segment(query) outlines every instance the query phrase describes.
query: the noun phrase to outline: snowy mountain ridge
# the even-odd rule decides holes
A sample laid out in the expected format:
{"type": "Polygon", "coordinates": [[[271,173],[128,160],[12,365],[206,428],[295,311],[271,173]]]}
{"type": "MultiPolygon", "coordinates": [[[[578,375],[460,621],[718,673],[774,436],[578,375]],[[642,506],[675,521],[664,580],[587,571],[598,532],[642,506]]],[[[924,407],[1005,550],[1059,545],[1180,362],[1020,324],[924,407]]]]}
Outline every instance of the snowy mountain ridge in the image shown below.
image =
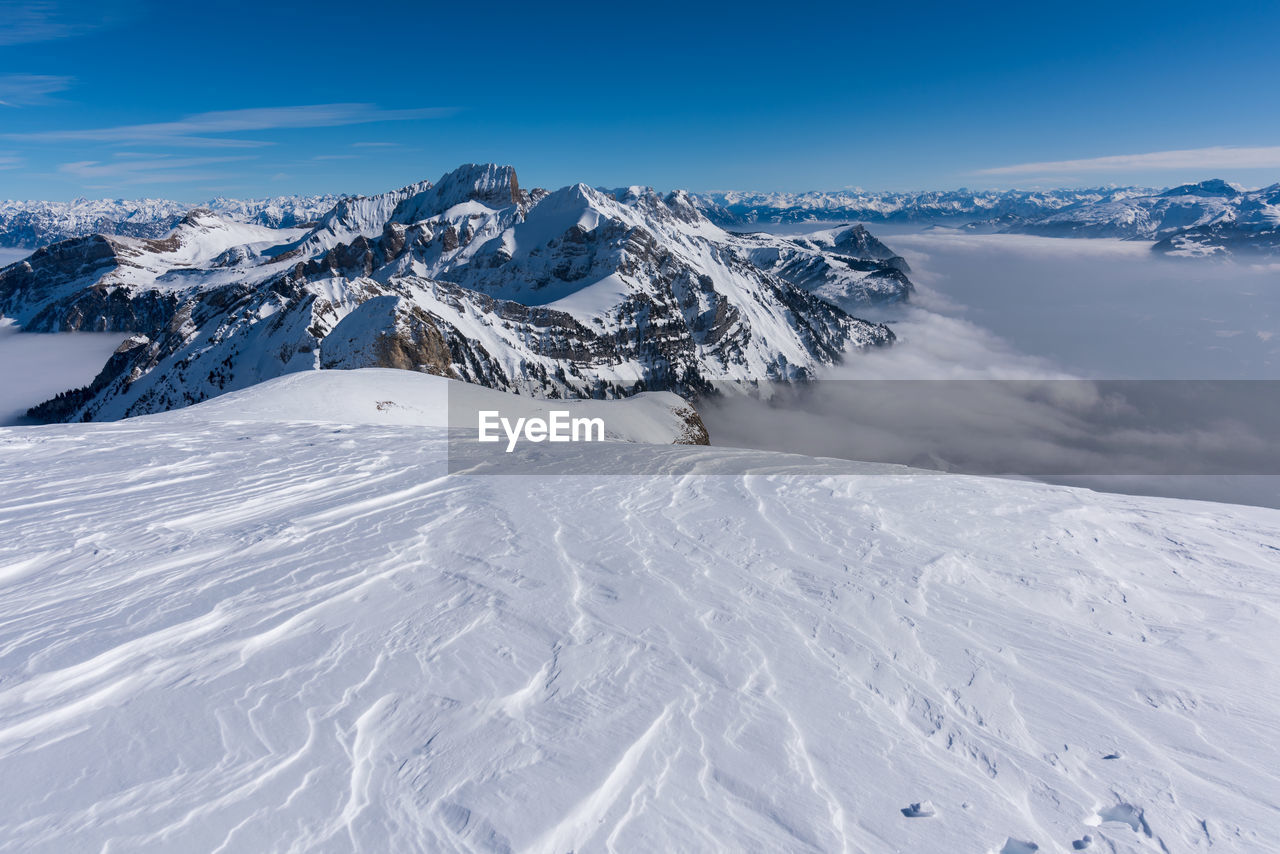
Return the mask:
{"type": "MultiPolygon", "coordinates": [[[[1107,187],[1080,189],[915,191],[911,192],[815,191],[801,193],[725,191],[687,194],[691,204],[716,225],[741,230],[753,224],[820,222],[906,223],[956,225],[976,230],[1069,237],[1114,237],[1171,242],[1156,251],[1177,255],[1230,254],[1234,251],[1277,252],[1276,222],[1280,220],[1280,184],[1252,191],[1217,178],[1171,188],[1107,187]]],[[[35,248],[72,237],[100,234],[156,238],[168,233],[193,206],[166,200],[78,200],[72,202],[0,201],[0,246],[35,248]]],[[[343,200],[356,201],[362,197],[328,195],[320,196],[285,196],[254,200],[214,199],[198,206],[231,220],[273,227],[295,227],[318,220],[343,200]]],[[[600,191],[626,194],[632,188],[600,191]]]]}
{"type": "Polygon", "coordinates": [[[342,198],[310,228],[275,228],[229,220],[211,211],[192,211],[164,238],[94,235],[53,244],[0,272],[0,311],[29,331],[96,330],[132,334],[90,386],[61,396],[34,411],[45,420],[102,420],[173,409],[286,373],[321,368],[399,367],[439,374],[504,390],[536,395],[610,397],[658,388],[696,395],[722,379],[752,382],[804,380],[851,348],[884,345],[894,338],[888,328],[856,319],[847,312],[869,303],[906,300],[912,290],[903,261],[858,226],[832,232],[825,241],[727,233],[704,218],[688,194],[635,189],[610,194],[579,184],[553,191],[521,189],[510,166],[467,164],[440,178],[372,197],[342,198]]]}

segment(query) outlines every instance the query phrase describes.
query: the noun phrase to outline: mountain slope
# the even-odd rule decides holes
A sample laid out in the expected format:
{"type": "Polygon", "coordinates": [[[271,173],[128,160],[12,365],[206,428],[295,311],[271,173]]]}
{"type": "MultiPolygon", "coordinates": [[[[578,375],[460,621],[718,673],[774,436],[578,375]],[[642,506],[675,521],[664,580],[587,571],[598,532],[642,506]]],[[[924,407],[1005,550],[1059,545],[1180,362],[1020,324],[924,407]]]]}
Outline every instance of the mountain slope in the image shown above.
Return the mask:
{"type": "Polygon", "coordinates": [[[892,342],[888,328],[856,319],[843,308],[908,298],[912,286],[889,251],[866,236],[828,247],[762,235],[733,236],[704,219],[686,194],[636,188],[610,195],[579,184],[553,192],[521,190],[511,167],[468,164],[432,183],[419,183],[379,197],[343,199],[310,229],[269,229],[227,221],[207,211],[194,212],[164,239],[93,236],[53,245],[0,272],[0,311],[32,331],[92,329],[135,333],[92,383],[33,411],[44,420],[103,420],[172,409],[290,372],[327,367],[405,367],[533,395],[611,397],[656,388],[697,395],[719,380],[800,381],[851,349],[892,342]],[[769,247],[806,259],[805,275],[758,261],[769,247]]]}
{"type": "MultiPolygon", "coordinates": [[[[440,429],[348,415],[308,424],[347,392],[322,385],[355,375],[321,371],[309,401],[268,386],[185,411],[113,423],[0,430],[0,521],[0,803],[0,840],[21,852],[249,850],[599,851],[603,850],[942,851],[1066,851],[1089,837],[1091,851],[1266,851],[1280,822],[1277,728],[1280,515],[1270,510],[1104,495],[1019,482],[925,475],[741,450],[581,445],[600,471],[687,468],[755,476],[514,477],[446,476],[440,429]]],[[[362,381],[369,400],[402,400],[406,392],[362,381]]]]}

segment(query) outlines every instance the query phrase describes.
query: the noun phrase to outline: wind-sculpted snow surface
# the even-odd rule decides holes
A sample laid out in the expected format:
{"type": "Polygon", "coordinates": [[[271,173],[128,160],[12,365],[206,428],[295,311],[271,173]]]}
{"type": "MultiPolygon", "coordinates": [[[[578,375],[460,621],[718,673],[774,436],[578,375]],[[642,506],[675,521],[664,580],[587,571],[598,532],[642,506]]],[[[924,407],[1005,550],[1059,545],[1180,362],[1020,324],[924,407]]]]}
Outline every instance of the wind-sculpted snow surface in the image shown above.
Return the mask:
{"type": "MultiPolygon", "coordinates": [[[[344,413],[333,422],[262,420],[276,399],[250,391],[205,408],[113,423],[0,430],[0,804],[0,847],[15,851],[847,851],[1268,850],[1280,830],[1280,758],[1277,754],[1280,513],[1259,509],[1102,495],[1026,483],[937,475],[747,451],[606,444],[573,449],[656,472],[634,477],[446,476],[441,429],[344,413]],[[690,468],[756,475],[677,476],[690,468]]],[[[289,419],[318,418],[294,397],[282,398],[289,419]]]]}

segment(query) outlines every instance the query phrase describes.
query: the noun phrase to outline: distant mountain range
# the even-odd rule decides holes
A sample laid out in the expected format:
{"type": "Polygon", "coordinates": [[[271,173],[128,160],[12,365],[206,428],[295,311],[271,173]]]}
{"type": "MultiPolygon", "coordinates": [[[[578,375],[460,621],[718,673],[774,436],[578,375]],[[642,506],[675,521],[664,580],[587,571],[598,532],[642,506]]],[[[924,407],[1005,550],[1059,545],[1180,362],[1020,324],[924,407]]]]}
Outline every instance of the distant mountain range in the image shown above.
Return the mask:
{"type": "Polygon", "coordinates": [[[0,246],[35,249],[61,240],[97,233],[102,234],[152,238],[162,236],[175,228],[186,214],[194,208],[208,210],[226,219],[277,228],[297,227],[317,220],[345,196],[337,195],[285,196],[253,200],[218,198],[196,205],[160,199],[121,200],[93,200],[79,199],[68,202],[31,201],[0,201],[0,246]]]}
{"type": "Polygon", "coordinates": [[[1211,180],[1150,194],[1082,205],[1006,226],[1004,230],[1009,232],[1071,237],[1111,237],[1156,241],[1153,250],[1170,255],[1196,256],[1268,254],[1280,251],[1280,184],[1249,192],[1221,180],[1211,180]]]}
{"type": "MultiPolygon", "coordinates": [[[[1156,252],[1177,256],[1220,256],[1280,253],[1280,183],[1253,192],[1218,179],[1163,190],[1133,187],[1085,189],[897,192],[869,193],[858,191],[782,193],[716,192],[687,195],[689,202],[713,223],[738,232],[760,225],[853,222],[951,226],[984,232],[1036,234],[1059,237],[1105,237],[1154,241],[1156,252]]],[[[96,233],[138,237],[160,237],[175,228],[192,206],[164,199],[56,202],[0,202],[0,246],[35,248],[68,238],[96,233]]],[[[348,196],[287,196],[247,201],[218,198],[199,206],[227,220],[278,228],[303,227],[322,218],[348,196]]]]}
{"type": "Polygon", "coordinates": [[[850,315],[859,305],[906,300],[912,289],[904,262],[859,225],[833,229],[801,238],[731,234],[708,221],[687,193],[630,188],[606,192],[578,184],[554,191],[521,189],[512,167],[470,164],[430,181],[371,197],[342,197],[316,218],[302,204],[192,210],[162,237],[92,234],[55,243],[0,271],[0,311],[29,331],[95,330],[131,334],[90,386],[64,394],[32,411],[42,420],[105,420],[172,409],[297,370],[397,366],[537,396],[617,397],[655,388],[697,395],[720,381],[802,381],[849,349],[892,342],[889,328],[850,315]]]}
{"type": "Polygon", "coordinates": [[[814,193],[792,194],[712,193],[695,197],[700,207],[710,220],[729,228],[748,227],[753,224],[840,221],[950,225],[976,231],[1031,234],[1061,237],[1104,237],[1155,241],[1153,251],[1176,256],[1218,256],[1280,253],[1280,183],[1252,192],[1219,179],[1159,190],[1130,187],[1078,190],[1022,191],[966,191],[903,193],[814,193]]]}
{"type": "Polygon", "coordinates": [[[893,192],[871,193],[859,191],[779,193],[718,192],[699,194],[696,199],[708,217],[722,226],[741,226],[759,223],[773,224],[849,220],[876,223],[964,224],[978,221],[1029,220],[1057,211],[1083,205],[1112,202],[1152,192],[1141,188],[1125,187],[1077,190],[1069,189],[1038,191],[1013,190],[893,192]]]}

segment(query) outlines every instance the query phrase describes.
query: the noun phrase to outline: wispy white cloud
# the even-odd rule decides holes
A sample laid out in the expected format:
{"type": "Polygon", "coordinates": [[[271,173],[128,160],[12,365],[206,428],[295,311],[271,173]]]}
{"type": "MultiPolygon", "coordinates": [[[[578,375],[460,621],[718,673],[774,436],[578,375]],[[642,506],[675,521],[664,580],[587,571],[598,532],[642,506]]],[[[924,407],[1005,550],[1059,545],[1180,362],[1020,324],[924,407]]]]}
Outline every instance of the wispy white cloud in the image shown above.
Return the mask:
{"type": "Polygon", "coordinates": [[[68,88],[75,78],[66,76],[19,74],[0,75],[0,106],[13,107],[30,106],[48,103],[52,100],[49,96],[68,88]]]}
{"type": "Polygon", "coordinates": [[[160,156],[153,159],[125,159],[109,161],[78,161],[65,163],[58,167],[58,172],[88,181],[95,181],[99,187],[132,184],[171,183],[199,180],[218,176],[204,167],[254,159],[250,156],[195,157],[184,158],[160,156]]]}
{"type": "Polygon", "coordinates": [[[1098,172],[1156,170],[1194,170],[1280,168],[1280,146],[1242,147],[1216,146],[1204,148],[1175,150],[1110,156],[1073,160],[1024,163],[977,170],[974,174],[985,175],[1014,175],[1047,174],[1067,172],[1098,172]]]}
{"type": "Polygon", "coordinates": [[[62,14],[57,4],[46,2],[24,2],[20,0],[4,0],[0,5],[0,15],[5,21],[5,26],[0,29],[0,45],[9,45],[57,39],[84,32],[86,28],[68,16],[62,14]]]}
{"type": "Polygon", "coordinates": [[[0,0],[0,46],[47,41],[76,36],[135,17],[138,5],[130,0],[101,0],[92,4],[58,2],[54,0],[0,0]]]}
{"type": "Polygon", "coordinates": [[[429,108],[385,110],[368,103],[338,103],[330,104],[245,109],[199,113],[177,121],[101,128],[47,131],[22,134],[10,134],[7,138],[38,142],[86,142],[148,144],[199,147],[256,147],[271,144],[267,141],[229,138],[219,135],[255,131],[343,126],[381,122],[406,121],[447,117],[456,111],[451,108],[429,108]]]}
{"type": "Polygon", "coordinates": [[[23,160],[15,152],[0,152],[0,170],[5,170],[17,168],[23,164],[23,160]]]}

